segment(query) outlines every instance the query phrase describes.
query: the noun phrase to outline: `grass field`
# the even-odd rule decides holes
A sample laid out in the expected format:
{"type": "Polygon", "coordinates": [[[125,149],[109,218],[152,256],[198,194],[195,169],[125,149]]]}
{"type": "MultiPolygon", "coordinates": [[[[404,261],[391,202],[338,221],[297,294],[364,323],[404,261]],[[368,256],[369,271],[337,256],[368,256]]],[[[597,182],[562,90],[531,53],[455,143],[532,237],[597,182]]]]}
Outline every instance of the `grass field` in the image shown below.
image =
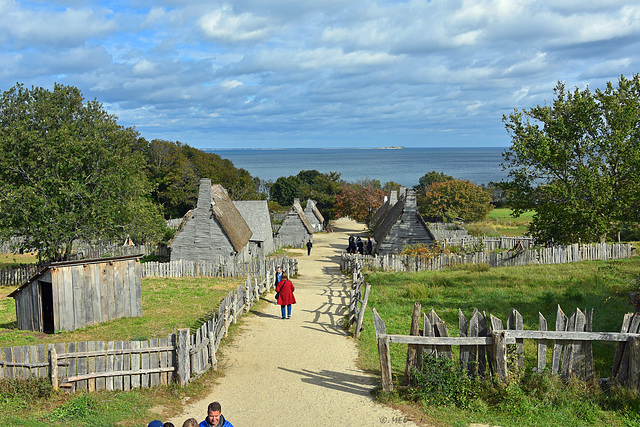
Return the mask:
{"type": "Polygon", "coordinates": [[[16,254],[8,253],[0,253],[0,269],[20,264],[29,264],[37,262],[37,254],[35,253],[16,254]]]}
{"type": "Polygon", "coordinates": [[[498,236],[502,235],[509,236],[522,236],[526,234],[526,229],[528,224],[531,220],[535,212],[530,210],[519,217],[515,218],[511,216],[512,209],[501,208],[492,210],[488,215],[486,220],[472,223],[467,226],[470,234],[478,236],[482,235],[491,236],[498,236]]]}
{"type": "MultiPolygon", "coordinates": [[[[0,347],[46,343],[103,340],[144,340],[155,337],[164,337],[180,328],[197,328],[216,311],[222,299],[245,280],[241,278],[156,278],[142,280],[143,317],[122,319],[73,331],[51,335],[17,330],[14,299],[5,297],[15,288],[0,288],[0,347]]],[[[157,404],[168,414],[179,409],[181,399],[204,396],[210,383],[216,379],[217,373],[210,371],[202,379],[182,388],[174,386],[162,386],[151,389],[141,389],[128,392],[103,392],[71,395],[53,392],[48,380],[24,383],[0,381],[0,426],[39,426],[44,424],[54,426],[146,426],[149,421],[157,418],[157,404]]],[[[237,325],[233,324],[230,330],[230,339],[223,340],[220,355],[224,354],[224,347],[230,343],[237,325]]]]}
{"type": "MultiPolygon", "coordinates": [[[[545,316],[551,329],[555,323],[557,304],[569,315],[577,308],[584,310],[595,309],[593,331],[619,331],[624,313],[633,310],[628,304],[627,292],[640,274],[640,258],[627,260],[605,261],[545,266],[505,267],[490,269],[472,266],[452,271],[428,272],[413,274],[391,273],[367,273],[366,281],[373,285],[367,309],[375,308],[386,323],[387,332],[393,334],[408,334],[414,301],[420,302],[424,313],[433,308],[446,323],[452,336],[458,336],[458,308],[469,318],[474,307],[498,317],[505,322],[511,307],[516,308],[523,316],[525,329],[538,329],[538,311],[545,316]]],[[[466,425],[469,421],[505,425],[638,425],[640,418],[638,411],[626,413],[626,409],[615,411],[607,410],[600,402],[589,405],[582,419],[575,399],[561,405],[548,405],[548,394],[541,401],[527,394],[529,389],[519,389],[518,411],[504,410],[504,400],[493,401],[485,396],[476,400],[472,409],[453,406],[434,407],[427,404],[422,413],[437,425],[466,425]]],[[[379,362],[371,313],[367,313],[365,326],[360,341],[362,367],[379,375],[379,362]]],[[[596,368],[600,377],[609,377],[615,343],[593,344],[596,368]]],[[[393,372],[401,379],[406,361],[406,345],[393,344],[391,348],[393,372]]],[[[535,343],[531,340],[525,340],[525,371],[529,377],[536,360],[535,343]]],[[[607,397],[592,391],[584,391],[587,396],[599,396],[606,402],[607,397]]],[[[395,395],[384,399],[402,399],[403,395],[395,395]]],[[[540,393],[536,388],[531,394],[540,393]]]]}

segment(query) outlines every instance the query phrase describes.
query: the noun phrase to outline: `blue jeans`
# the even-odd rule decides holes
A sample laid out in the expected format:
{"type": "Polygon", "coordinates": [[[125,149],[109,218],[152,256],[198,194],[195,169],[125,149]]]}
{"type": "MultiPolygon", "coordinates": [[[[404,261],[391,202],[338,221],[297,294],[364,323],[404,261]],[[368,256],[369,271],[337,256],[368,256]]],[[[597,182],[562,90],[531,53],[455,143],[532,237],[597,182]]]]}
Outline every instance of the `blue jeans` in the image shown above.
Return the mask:
{"type": "Polygon", "coordinates": [[[287,305],[281,305],[281,310],[282,318],[285,318],[285,307],[286,309],[288,318],[289,317],[291,316],[291,304],[287,305]]]}

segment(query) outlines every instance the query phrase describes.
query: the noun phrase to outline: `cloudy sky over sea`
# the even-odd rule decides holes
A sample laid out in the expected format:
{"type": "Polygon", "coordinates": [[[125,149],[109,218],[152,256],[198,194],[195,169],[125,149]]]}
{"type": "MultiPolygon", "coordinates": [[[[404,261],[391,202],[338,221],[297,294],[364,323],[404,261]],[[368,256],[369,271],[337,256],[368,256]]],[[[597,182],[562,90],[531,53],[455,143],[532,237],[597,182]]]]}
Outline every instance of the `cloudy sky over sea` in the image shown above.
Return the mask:
{"type": "Polygon", "coordinates": [[[0,0],[0,89],[6,90],[18,83],[53,88],[54,82],[79,87],[88,99],[96,98],[126,126],[135,126],[144,138],[178,141],[200,148],[298,147],[457,146],[508,146],[509,139],[501,119],[503,114],[552,100],[554,87],[559,79],[571,87],[603,87],[605,83],[640,71],[640,3],[636,0],[379,0],[238,0],[234,1],[128,0],[124,1],[60,0],[24,1],[0,0]]]}

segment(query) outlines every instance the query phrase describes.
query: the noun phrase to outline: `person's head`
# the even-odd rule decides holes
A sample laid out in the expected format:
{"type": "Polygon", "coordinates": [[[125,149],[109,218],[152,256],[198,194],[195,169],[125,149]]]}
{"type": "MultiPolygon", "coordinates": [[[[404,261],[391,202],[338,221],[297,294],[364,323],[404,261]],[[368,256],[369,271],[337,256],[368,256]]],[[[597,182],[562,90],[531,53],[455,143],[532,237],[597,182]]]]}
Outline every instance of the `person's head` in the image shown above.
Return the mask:
{"type": "Polygon", "coordinates": [[[210,424],[215,425],[219,422],[221,415],[221,406],[219,402],[213,402],[208,405],[208,412],[207,419],[210,424]]]}
{"type": "Polygon", "coordinates": [[[148,425],[148,427],[163,427],[163,423],[162,422],[158,420],[153,420],[155,421],[151,421],[148,425]]]}
{"type": "Polygon", "coordinates": [[[182,426],[183,427],[198,427],[199,423],[198,422],[195,418],[190,418],[186,420],[185,420],[182,426]]]}
{"type": "Polygon", "coordinates": [[[283,271],[281,278],[283,280],[287,280],[288,277],[286,273],[284,272],[283,271]]]}
{"type": "Polygon", "coordinates": [[[277,273],[281,273],[282,271],[281,267],[279,266],[278,265],[276,269],[277,273]]]}
{"type": "Polygon", "coordinates": [[[163,427],[175,427],[175,425],[173,423],[169,422],[165,422],[163,425],[163,427]]]}

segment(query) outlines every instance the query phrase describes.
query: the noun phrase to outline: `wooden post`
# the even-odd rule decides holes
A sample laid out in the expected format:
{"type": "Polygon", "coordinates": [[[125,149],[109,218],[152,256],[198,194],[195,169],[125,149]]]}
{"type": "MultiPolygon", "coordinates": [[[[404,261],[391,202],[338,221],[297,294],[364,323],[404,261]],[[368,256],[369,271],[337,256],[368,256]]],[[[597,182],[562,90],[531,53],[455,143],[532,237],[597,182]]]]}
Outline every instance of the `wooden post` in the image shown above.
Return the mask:
{"type": "Polygon", "coordinates": [[[393,385],[391,367],[390,353],[389,342],[389,336],[385,335],[378,339],[378,348],[380,361],[381,371],[381,375],[382,385],[383,391],[388,392],[393,391],[393,385]]]}
{"type": "Polygon", "coordinates": [[[209,345],[210,362],[213,369],[217,371],[217,361],[215,343],[213,331],[210,330],[208,333],[209,345]]]}
{"type": "Polygon", "coordinates": [[[49,350],[50,377],[53,390],[58,390],[58,364],[57,353],[54,347],[49,350]]]}
{"type": "Polygon", "coordinates": [[[507,377],[508,372],[507,367],[507,359],[506,338],[504,330],[498,330],[492,332],[493,343],[492,347],[495,367],[494,372],[500,381],[505,381],[507,377]]]}
{"type": "Polygon", "coordinates": [[[366,283],[365,291],[363,299],[361,303],[361,307],[358,316],[356,326],[356,330],[354,334],[355,338],[358,338],[362,329],[363,321],[366,308],[371,287],[370,283],[366,283]]]}
{"type": "MultiPolygon", "coordinates": [[[[541,373],[544,371],[546,363],[547,340],[539,340],[537,348],[537,372],[541,373]]],[[[539,331],[547,331],[547,322],[545,317],[539,312],[539,331]]]]}
{"type": "Polygon", "coordinates": [[[629,373],[628,378],[627,387],[632,389],[637,390],[640,384],[640,338],[636,337],[631,337],[628,342],[629,350],[629,373]]]}
{"type": "Polygon", "coordinates": [[[176,356],[177,365],[176,369],[177,381],[180,386],[184,386],[188,384],[190,377],[190,370],[191,372],[190,363],[190,330],[187,328],[177,329],[177,337],[176,344],[177,358],[176,356]]]}
{"type": "Polygon", "coordinates": [[[226,338],[228,334],[229,324],[229,308],[227,304],[224,309],[224,335],[222,335],[226,338]]]}
{"type": "MultiPolygon", "coordinates": [[[[407,358],[403,382],[403,385],[409,385],[411,381],[411,371],[416,365],[417,345],[413,344],[409,344],[407,350],[407,358]]],[[[421,304],[418,302],[414,302],[414,306],[412,315],[412,319],[410,331],[410,335],[415,336],[419,335],[419,327],[421,308],[421,304]]]]}

